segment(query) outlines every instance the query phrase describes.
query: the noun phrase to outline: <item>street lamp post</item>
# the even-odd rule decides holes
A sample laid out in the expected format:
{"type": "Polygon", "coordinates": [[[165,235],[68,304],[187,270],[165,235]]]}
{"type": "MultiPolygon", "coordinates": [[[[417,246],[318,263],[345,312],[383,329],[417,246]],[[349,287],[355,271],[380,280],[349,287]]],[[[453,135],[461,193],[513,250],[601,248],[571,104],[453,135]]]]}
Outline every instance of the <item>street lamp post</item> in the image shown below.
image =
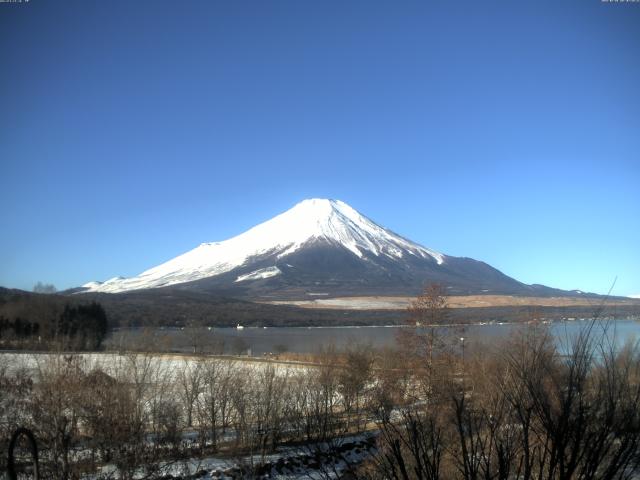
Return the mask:
{"type": "Polygon", "coordinates": [[[465,392],[465,379],[466,375],[465,368],[465,337],[460,337],[461,346],[462,358],[462,376],[463,396],[465,392]]]}

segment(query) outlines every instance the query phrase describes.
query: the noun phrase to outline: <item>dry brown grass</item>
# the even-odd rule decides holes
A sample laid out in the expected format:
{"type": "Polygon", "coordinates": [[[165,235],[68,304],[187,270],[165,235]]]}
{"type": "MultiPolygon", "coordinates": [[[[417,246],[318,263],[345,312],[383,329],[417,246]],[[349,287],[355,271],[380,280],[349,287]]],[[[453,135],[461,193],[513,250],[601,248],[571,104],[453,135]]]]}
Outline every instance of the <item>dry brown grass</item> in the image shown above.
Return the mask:
{"type": "MultiPolygon", "coordinates": [[[[471,295],[467,296],[448,296],[448,305],[452,308],[492,307],[511,306],[565,307],[577,306],[590,306],[597,307],[603,304],[601,299],[582,297],[531,297],[500,295],[471,295]]],[[[399,310],[407,308],[415,297],[369,296],[364,297],[349,297],[327,298],[308,300],[263,302],[270,304],[283,304],[294,305],[305,308],[371,310],[399,310]]],[[[628,298],[616,298],[607,300],[603,303],[608,306],[625,305],[640,305],[640,300],[628,298]]]]}

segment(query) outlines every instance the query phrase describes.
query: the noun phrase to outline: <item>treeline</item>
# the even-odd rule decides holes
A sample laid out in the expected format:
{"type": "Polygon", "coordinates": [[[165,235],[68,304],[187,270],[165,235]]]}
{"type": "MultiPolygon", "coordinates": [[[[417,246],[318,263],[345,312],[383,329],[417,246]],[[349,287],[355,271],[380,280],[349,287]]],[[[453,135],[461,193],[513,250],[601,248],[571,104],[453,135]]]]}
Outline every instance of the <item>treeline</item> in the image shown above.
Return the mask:
{"type": "Polygon", "coordinates": [[[109,326],[106,313],[103,307],[95,301],[88,303],[70,302],[68,298],[56,295],[47,295],[24,293],[1,296],[0,301],[0,348],[11,349],[29,348],[36,349],[91,350],[99,350],[107,334],[109,326]]]}
{"type": "MultiPolygon", "coordinates": [[[[400,339],[401,349],[376,351],[359,345],[342,352],[328,349],[315,356],[316,366],[290,367],[265,363],[237,362],[205,356],[185,357],[178,361],[148,354],[89,356],[42,355],[28,370],[14,363],[26,356],[0,357],[4,364],[0,371],[0,438],[8,439],[13,428],[26,425],[34,431],[40,446],[43,470],[65,480],[102,471],[105,478],[159,478],[168,473],[168,468],[188,458],[200,458],[214,454],[244,460],[243,478],[261,476],[260,463],[282,444],[301,444],[314,457],[335,447],[343,436],[366,431],[377,432],[377,454],[362,463],[344,460],[355,478],[413,480],[421,479],[506,480],[624,479],[632,477],[640,469],[640,352],[635,344],[618,347],[613,323],[594,320],[577,336],[558,343],[546,327],[530,325],[510,339],[486,347],[472,343],[463,331],[442,335],[440,330],[406,332],[400,339]],[[105,464],[111,465],[111,472],[101,470],[105,464]]],[[[331,478],[333,465],[315,465],[331,478]]]]}

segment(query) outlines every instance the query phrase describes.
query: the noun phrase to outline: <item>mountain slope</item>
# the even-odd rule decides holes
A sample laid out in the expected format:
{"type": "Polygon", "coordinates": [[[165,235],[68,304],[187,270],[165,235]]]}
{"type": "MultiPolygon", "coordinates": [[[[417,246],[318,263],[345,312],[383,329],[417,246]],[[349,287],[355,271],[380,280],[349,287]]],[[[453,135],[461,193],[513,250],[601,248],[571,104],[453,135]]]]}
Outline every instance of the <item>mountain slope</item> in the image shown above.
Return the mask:
{"type": "Polygon", "coordinates": [[[222,242],[205,243],[186,253],[131,278],[116,277],[103,283],[91,282],[82,287],[85,292],[119,293],[128,291],[172,286],[179,288],[229,295],[253,297],[302,297],[310,295],[348,295],[415,294],[426,282],[440,282],[447,286],[452,294],[489,293],[538,295],[569,293],[545,287],[524,285],[486,264],[472,259],[448,256],[410,241],[375,223],[343,202],[323,199],[310,199],[299,203],[291,209],[237,236],[222,242]]]}

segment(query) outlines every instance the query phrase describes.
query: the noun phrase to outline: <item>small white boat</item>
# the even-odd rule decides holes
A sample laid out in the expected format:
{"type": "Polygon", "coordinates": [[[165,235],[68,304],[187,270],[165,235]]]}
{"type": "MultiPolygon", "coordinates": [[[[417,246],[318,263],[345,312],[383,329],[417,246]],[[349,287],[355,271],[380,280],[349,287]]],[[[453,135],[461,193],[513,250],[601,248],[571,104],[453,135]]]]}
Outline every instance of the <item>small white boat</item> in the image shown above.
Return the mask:
{"type": "Polygon", "coordinates": [[[239,324],[238,323],[236,328],[239,330],[244,329],[244,326],[243,326],[239,324]]]}

